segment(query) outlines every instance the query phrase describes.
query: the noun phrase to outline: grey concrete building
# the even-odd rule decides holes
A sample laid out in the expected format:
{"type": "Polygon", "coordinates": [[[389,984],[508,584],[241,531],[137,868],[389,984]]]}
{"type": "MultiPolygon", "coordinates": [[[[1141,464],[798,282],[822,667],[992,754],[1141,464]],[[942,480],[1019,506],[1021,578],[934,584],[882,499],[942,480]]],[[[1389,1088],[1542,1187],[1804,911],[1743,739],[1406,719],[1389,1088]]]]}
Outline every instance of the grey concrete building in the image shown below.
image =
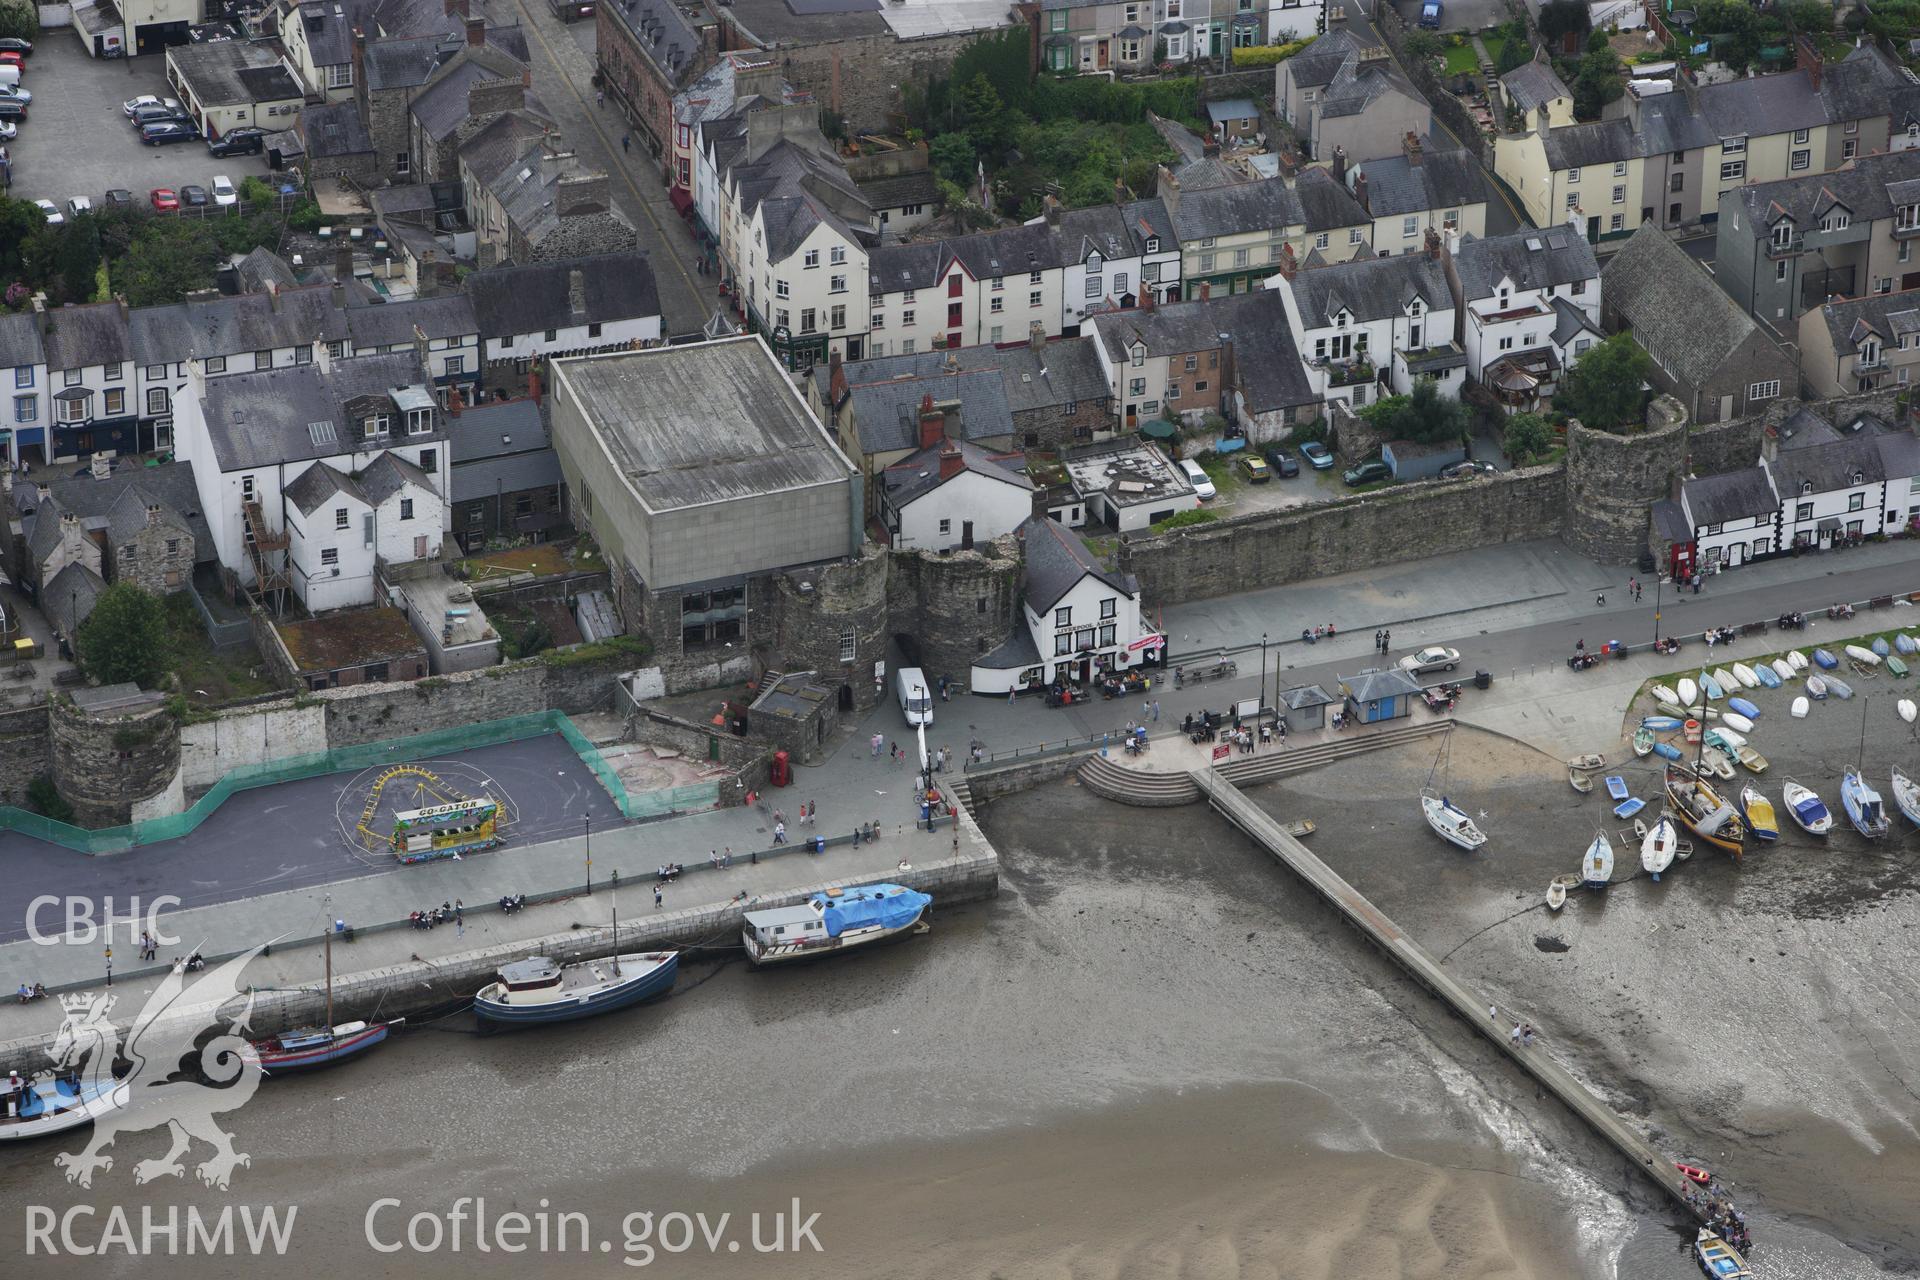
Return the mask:
{"type": "Polygon", "coordinates": [[[1686,406],[1694,423],[1715,423],[1750,414],[1772,399],[1798,394],[1793,365],[1778,345],[1708,276],[1702,266],[1656,226],[1644,223],[1602,269],[1602,320],[1610,331],[1627,328],[1655,363],[1654,385],[1686,406]]]}
{"type": "MultiPolygon", "coordinates": [[[[730,674],[744,656],[815,657],[756,629],[750,604],[771,608],[782,576],[811,566],[830,576],[834,565],[861,556],[863,501],[861,473],[817,419],[759,337],[556,360],[553,364],[552,429],[564,479],[573,497],[575,522],[595,536],[611,569],[616,604],[629,631],[649,637],[671,688],[730,674]]],[[[842,667],[837,651],[812,666],[842,667]]]]}
{"type": "Polygon", "coordinates": [[[1920,263],[1914,262],[1914,244],[1920,240],[1920,151],[1910,150],[1862,157],[1841,169],[1739,188],[1721,195],[1714,272],[1721,287],[1752,315],[1783,333],[1792,333],[1799,316],[1831,299],[1920,288],[1920,263]]]}

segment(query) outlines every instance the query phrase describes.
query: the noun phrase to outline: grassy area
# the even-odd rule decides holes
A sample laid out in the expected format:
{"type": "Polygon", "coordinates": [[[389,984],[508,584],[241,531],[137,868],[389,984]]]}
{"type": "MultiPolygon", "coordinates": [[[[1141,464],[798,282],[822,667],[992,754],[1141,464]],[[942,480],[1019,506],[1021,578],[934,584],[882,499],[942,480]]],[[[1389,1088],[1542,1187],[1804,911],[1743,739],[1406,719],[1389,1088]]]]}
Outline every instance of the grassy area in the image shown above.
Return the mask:
{"type": "MultiPolygon", "coordinates": [[[[1470,75],[1478,72],[1479,62],[1478,51],[1469,43],[1461,46],[1446,48],[1444,52],[1444,73],[1449,77],[1460,75],[1470,75]]],[[[1491,53],[1491,41],[1489,47],[1491,53]]]]}
{"type": "Polygon", "coordinates": [[[1215,502],[1230,502],[1243,486],[1244,482],[1239,472],[1232,466],[1232,457],[1209,453],[1198,460],[1217,490],[1215,502]]]}
{"type": "MultiPolygon", "coordinates": [[[[1916,635],[1915,628],[1893,628],[1865,632],[1855,636],[1802,641],[1758,656],[1733,658],[1727,652],[1729,645],[1716,645],[1717,654],[1710,657],[1701,641],[1688,641],[1688,651],[1694,653],[1699,660],[1666,674],[1645,680],[1635,695],[1650,694],[1653,684],[1663,684],[1672,689],[1683,676],[1697,681],[1702,669],[1710,670],[1740,662],[1752,667],[1771,663],[1795,650],[1809,657],[1809,668],[1795,678],[1803,680],[1806,673],[1819,674],[1819,669],[1811,664],[1811,653],[1816,648],[1824,648],[1840,659],[1848,674],[1843,677],[1852,683],[1860,678],[1853,670],[1843,651],[1848,644],[1870,649],[1875,639],[1885,639],[1892,649],[1895,637],[1903,632],[1916,635]]],[[[1920,665],[1920,656],[1905,656],[1901,659],[1910,666],[1920,665]]],[[[1890,680],[1897,681],[1883,666],[1873,670],[1887,675],[1890,680]]],[[[1799,632],[1772,632],[1773,636],[1806,634],[1799,632]]],[[[1871,693],[1856,685],[1856,692],[1871,693]]],[[[1901,656],[1895,647],[1893,656],[1901,656]]]]}
{"type": "MultiPolygon", "coordinates": [[[[1481,42],[1485,47],[1489,61],[1497,68],[1500,64],[1500,59],[1507,42],[1507,38],[1492,31],[1481,33],[1481,42]]],[[[1478,64],[1476,59],[1476,68],[1478,64]]]]}
{"type": "Polygon", "coordinates": [[[540,544],[479,555],[460,562],[461,575],[476,581],[518,573],[527,573],[544,576],[565,573],[569,566],[564,548],[551,544],[540,544]]]}
{"type": "Polygon", "coordinates": [[[219,652],[212,648],[191,600],[182,592],[166,598],[166,614],[173,665],[186,699],[193,705],[208,706],[270,692],[276,687],[264,677],[264,665],[251,642],[242,647],[219,652]]]}

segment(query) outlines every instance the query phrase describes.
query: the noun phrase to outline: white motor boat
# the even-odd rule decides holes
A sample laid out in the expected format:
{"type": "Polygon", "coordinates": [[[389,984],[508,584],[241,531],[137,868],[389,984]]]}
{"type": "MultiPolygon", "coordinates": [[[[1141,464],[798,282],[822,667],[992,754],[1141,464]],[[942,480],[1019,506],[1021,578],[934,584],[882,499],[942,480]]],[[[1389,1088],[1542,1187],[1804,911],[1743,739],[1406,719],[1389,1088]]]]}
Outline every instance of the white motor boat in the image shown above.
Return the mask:
{"type": "Polygon", "coordinates": [[[1422,812],[1431,828],[1444,839],[1461,848],[1470,851],[1476,850],[1486,844],[1487,836],[1477,826],[1469,815],[1446,798],[1428,791],[1421,795],[1422,812]]]}
{"type": "Polygon", "coordinates": [[[1641,845],[1641,859],[1642,865],[1656,883],[1674,860],[1679,840],[1678,828],[1669,818],[1663,815],[1646,834],[1641,845]]]}

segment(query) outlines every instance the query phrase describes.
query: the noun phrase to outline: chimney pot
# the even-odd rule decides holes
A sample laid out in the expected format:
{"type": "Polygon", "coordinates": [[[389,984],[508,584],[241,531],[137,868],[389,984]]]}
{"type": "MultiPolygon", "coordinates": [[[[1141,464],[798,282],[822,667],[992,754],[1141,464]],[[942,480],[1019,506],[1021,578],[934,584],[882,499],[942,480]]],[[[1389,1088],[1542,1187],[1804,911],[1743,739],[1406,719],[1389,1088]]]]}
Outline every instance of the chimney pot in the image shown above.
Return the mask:
{"type": "Polygon", "coordinates": [[[1048,335],[1044,323],[1038,320],[1030,322],[1028,344],[1030,349],[1037,352],[1043,350],[1048,340],[1048,335]]]}
{"type": "Polygon", "coordinates": [[[470,47],[479,47],[485,44],[486,24],[484,18],[474,17],[466,17],[465,22],[465,30],[466,44],[470,47]]]}
{"type": "Polygon", "coordinates": [[[931,448],[946,437],[946,415],[944,411],[934,407],[930,393],[923,398],[919,416],[920,444],[921,449],[931,448]]]}
{"type": "Polygon", "coordinates": [[[939,454],[939,476],[944,481],[960,473],[964,468],[964,458],[955,444],[949,438],[939,454]]]}
{"type": "Polygon", "coordinates": [[[1358,172],[1355,177],[1353,192],[1356,200],[1365,212],[1370,213],[1370,199],[1368,191],[1367,179],[1364,172],[1358,172]]]}

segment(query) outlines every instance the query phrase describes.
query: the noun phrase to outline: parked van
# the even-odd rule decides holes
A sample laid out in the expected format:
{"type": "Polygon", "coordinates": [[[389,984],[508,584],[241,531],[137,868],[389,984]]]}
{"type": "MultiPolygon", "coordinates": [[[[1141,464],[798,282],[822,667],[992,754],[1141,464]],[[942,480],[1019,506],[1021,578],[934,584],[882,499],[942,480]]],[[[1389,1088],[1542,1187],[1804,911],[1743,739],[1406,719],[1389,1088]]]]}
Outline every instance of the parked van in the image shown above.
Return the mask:
{"type": "Polygon", "coordinates": [[[916,667],[904,667],[896,671],[896,682],[898,699],[908,726],[932,725],[931,689],[921,670],[916,667]]]}
{"type": "Polygon", "coordinates": [[[13,65],[0,64],[0,86],[9,87],[17,87],[21,81],[21,68],[13,65]]]}

